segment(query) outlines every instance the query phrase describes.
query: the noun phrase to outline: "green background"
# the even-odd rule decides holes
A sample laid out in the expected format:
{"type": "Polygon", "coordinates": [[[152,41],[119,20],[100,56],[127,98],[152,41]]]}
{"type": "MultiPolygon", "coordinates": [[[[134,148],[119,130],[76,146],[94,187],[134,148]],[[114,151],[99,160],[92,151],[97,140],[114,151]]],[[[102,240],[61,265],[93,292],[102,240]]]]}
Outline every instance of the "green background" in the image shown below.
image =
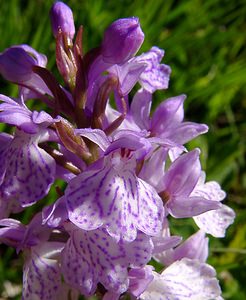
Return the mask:
{"type": "MultiPolygon", "coordinates": [[[[149,50],[154,45],[166,50],[163,62],[171,66],[172,70],[169,90],[165,91],[158,91],[155,95],[155,104],[168,97],[185,93],[187,97],[185,105],[187,120],[209,124],[209,134],[200,137],[188,145],[189,148],[199,147],[202,151],[202,164],[207,173],[207,180],[218,180],[227,193],[227,197],[224,203],[235,209],[237,216],[234,224],[229,228],[225,239],[210,239],[210,255],[209,262],[216,268],[225,299],[246,299],[246,210],[245,192],[246,188],[245,157],[246,121],[246,95],[245,91],[246,71],[245,49],[246,41],[246,28],[245,24],[246,8],[246,1],[208,0],[164,1],[158,0],[148,1],[108,0],[80,1],[73,0],[65,2],[73,9],[76,26],[84,24],[84,50],[99,46],[105,28],[117,18],[132,16],[138,16],[145,35],[145,41],[139,53],[149,50]]],[[[53,2],[48,0],[25,1],[17,0],[0,0],[0,52],[12,45],[27,43],[40,52],[46,54],[49,60],[48,66],[49,70],[55,70],[55,45],[50,28],[49,17],[49,10],[53,2]]],[[[14,250],[1,245],[0,250],[0,296],[3,291],[7,281],[17,285],[21,282],[22,260],[16,256],[14,250]]],[[[187,236],[195,227],[187,220],[177,222],[173,226],[175,233],[187,236]]],[[[0,93],[12,96],[16,96],[17,88],[0,78],[0,93]]],[[[34,211],[33,207],[23,215],[24,221],[29,219],[34,211]]]]}

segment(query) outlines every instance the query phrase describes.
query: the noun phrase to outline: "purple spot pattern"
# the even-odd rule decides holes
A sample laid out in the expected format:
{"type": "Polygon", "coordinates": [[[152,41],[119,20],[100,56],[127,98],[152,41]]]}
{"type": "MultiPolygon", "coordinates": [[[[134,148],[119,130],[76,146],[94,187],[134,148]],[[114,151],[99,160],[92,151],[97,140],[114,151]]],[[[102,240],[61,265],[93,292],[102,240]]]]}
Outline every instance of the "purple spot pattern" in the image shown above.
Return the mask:
{"type": "Polygon", "coordinates": [[[104,226],[109,234],[117,240],[122,239],[129,242],[133,241],[137,235],[137,229],[151,236],[155,236],[161,231],[164,211],[162,202],[156,191],[147,183],[137,177],[134,172],[130,162],[127,161],[115,166],[111,163],[105,165],[102,169],[84,172],[72,180],[70,182],[65,192],[69,217],[70,221],[79,227],[85,230],[92,230],[104,226]]]}
{"type": "Polygon", "coordinates": [[[3,170],[4,176],[0,189],[0,197],[9,201],[14,200],[20,203],[22,207],[30,206],[45,196],[49,191],[51,185],[54,181],[55,171],[55,162],[52,157],[37,145],[38,141],[38,136],[36,136],[22,133],[14,137],[11,144],[0,153],[0,159],[1,165],[5,166],[5,170],[3,170]]]}
{"type": "Polygon", "coordinates": [[[144,88],[145,89],[151,93],[158,89],[164,89],[168,88],[169,78],[171,71],[170,67],[164,64],[160,64],[161,59],[164,55],[164,51],[156,47],[152,47],[148,52],[144,53],[138,57],[136,57],[136,61],[140,62],[144,62],[147,66],[145,70],[143,72],[140,77],[140,82],[141,84],[144,88]]]}
{"type": "Polygon", "coordinates": [[[194,300],[200,300],[215,299],[219,296],[221,292],[218,281],[215,277],[216,275],[215,271],[212,267],[205,263],[201,263],[197,260],[193,260],[185,258],[175,262],[170,266],[163,271],[161,275],[155,272],[155,278],[150,284],[147,289],[140,297],[140,299],[145,300],[187,300],[185,299],[194,300]]]}
{"type": "Polygon", "coordinates": [[[87,296],[92,295],[95,291],[96,287],[99,282],[103,284],[105,288],[116,293],[122,293],[126,291],[129,284],[127,268],[133,266],[142,267],[147,263],[151,256],[153,246],[150,238],[140,232],[136,239],[131,243],[117,242],[111,237],[107,233],[105,229],[100,229],[89,231],[79,230],[74,230],[63,251],[62,256],[62,271],[65,281],[74,288],[79,289],[81,293],[87,296]]]}
{"type": "Polygon", "coordinates": [[[36,251],[32,251],[31,258],[26,262],[24,266],[23,285],[23,299],[28,300],[46,300],[57,299],[57,297],[61,284],[60,268],[57,261],[53,259],[46,258],[39,255],[36,251]]]}
{"type": "MultiPolygon", "coordinates": [[[[215,237],[224,237],[226,230],[229,225],[233,223],[235,216],[235,212],[229,207],[225,205],[222,205],[221,208],[206,212],[197,216],[193,217],[194,221],[195,221],[199,228],[215,237]]],[[[225,192],[221,189],[220,185],[216,182],[211,181],[206,183],[202,182],[197,185],[191,195],[199,196],[209,200],[212,200],[218,202],[222,201],[226,196],[225,192]]]]}
{"type": "Polygon", "coordinates": [[[0,184],[1,184],[4,178],[6,170],[6,153],[8,152],[8,148],[12,140],[12,136],[4,133],[1,133],[0,136],[0,163],[0,184]]]}

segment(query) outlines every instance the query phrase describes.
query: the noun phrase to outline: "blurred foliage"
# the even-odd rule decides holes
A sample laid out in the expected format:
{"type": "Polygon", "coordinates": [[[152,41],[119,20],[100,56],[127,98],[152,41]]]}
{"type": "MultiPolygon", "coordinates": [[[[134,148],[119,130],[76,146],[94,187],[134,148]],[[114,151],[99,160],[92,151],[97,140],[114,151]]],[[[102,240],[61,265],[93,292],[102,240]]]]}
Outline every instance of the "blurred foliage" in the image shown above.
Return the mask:
{"type": "MultiPolygon", "coordinates": [[[[223,291],[223,298],[237,300],[246,299],[246,287],[244,283],[246,279],[246,207],[245,194],[246,188],[245,155],[246,124],[245,120],[246,106],[246,95],[245,90],[246,68],[245,51],[246,37],[245,32],[246,0],[235,1],[225,0],[165,0],[146,1],[130,0],[103,0],[85,1],[71,0],[66,2],[73,10],[77,28],[80,24],[84,24],[84,50],[99,46],[105,28],[113,21],[118,18],[132,16],[138,16],[146,38],[140,52],[146,51],[154,45],[166,50],[163,62],[171,66],[172,70],[170,85],[168,91],[158,91],[155,96],[156,104],[165,98],[183,93],[187,94],[186,107],[186,118],[190,120],[209,124],[210,132],[187,145],[191,148],[198,147],[202,149],[202,164],[207,173],[207,179],[219,181],[227,194],[227,200],[224,202],[236,210],[237,216],[235,223],[229,228],[226,239],[210,239],[211,253],[209,262],[216,267],[223,291]]],[[[55,70],[55,44],[51,32],[49,21],[49,9],[54,1],[48,0],[25,1],[21,0],[0,0],[0,52],[11,45],[27,43],[38,51],[46,54],[49,59],[48,69],[55,70]]],[[[0,291],[5,280],[15,283],[21,283],[21,263],[13,249],[8,249],[1,245],[0,276],[0,291]]],[[[185,237],[195,229],[194,225],[184,221],[178,223],[174,230],[185,237]]],[[[8,84],[0,77],[0,85],[1,93],[13,96],[17,94],[17,88],[13,85],[8,84]]],[[[32,207],[23,218],[29,219],[34,211],[32,207]]]]}

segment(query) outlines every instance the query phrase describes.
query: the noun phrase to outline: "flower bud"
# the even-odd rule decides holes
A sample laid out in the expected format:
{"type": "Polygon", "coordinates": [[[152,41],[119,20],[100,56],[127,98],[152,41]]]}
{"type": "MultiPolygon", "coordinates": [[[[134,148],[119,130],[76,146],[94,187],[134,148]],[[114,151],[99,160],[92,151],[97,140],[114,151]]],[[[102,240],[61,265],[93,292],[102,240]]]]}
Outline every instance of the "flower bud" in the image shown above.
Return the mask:
{"type": "Polygon", "coordinates": [[[138,18],[133,17],[131,18],[119,19],[112,23],[106,30],[104,34],[104,38],[102,44],[102,55],[105,62],[115,64],[122,64],[134,56],[142,44],[144,39],[144,34],[141,29],[138,18]]]}
{"type": "Polygon", "coordinates": [[[50,11],[50,15],[52,28],[53,33],[56,38],[57,35],[60,28],[64,34],[65,33],[70,39],[73,39],[75,33],[75,29],[73,15],[72,11],[67,5],[62,2],[59,1],[54,3],[50,11]]]}

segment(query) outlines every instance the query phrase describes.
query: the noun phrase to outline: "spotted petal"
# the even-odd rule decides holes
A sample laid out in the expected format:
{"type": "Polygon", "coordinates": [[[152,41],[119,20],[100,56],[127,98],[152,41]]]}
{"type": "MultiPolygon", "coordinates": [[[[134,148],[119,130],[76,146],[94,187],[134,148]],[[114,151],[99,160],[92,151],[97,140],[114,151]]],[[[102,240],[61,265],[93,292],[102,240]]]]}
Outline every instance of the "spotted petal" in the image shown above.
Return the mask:
{"type": "Polygon", "coordinates": [[[5,173],[0,189],[0,197],[7,200],[14,200],[20,203],[22,207],[29,206],[39,200],[47,194],[52,183],[53,183],[55,174],[55,161],[51,156],[42,149],[38,147],[38,142],[40,135],[30,135],[20,131],[17,131],[16,135],[7,148],[0,152],[0,163],[6,166],[5,173]]]}
{"type": "Polygon", "coordinates": [[[103,230],[99,229],[90,231],[84,231],[79,229],[73,230],[72,234],[63,252],[62,259],[62,268],[65,281],[75,288],[79,289],[81,293],[87,296],[92,295],[95,291],[98,282],[102,283],[106,289],[115,293],[122,293],[127,290],[129,282],[127,268],[132,264],[139,266],[143,266],[150,259],[152,247],[150,238],[147,237],[143,234],[139,234],[137,238],[134,242],[125,244],[122,241],[118,243],[103,230]]]}
{"type": "MultiPolygon", "coordinates": [[[[229,207],[225,205],[221,205],[221,207],[215,210],[204,213],[194,217],[194,219],[199,228],[215,237],[225,237],[225,232],[228,226],[233,223],[235,216],[235,212],[229,207]]],[[[195,196],[199,196],[214,202],[215,203],[219,203],[224,199],[226,195],[224,191],[223,191],[218,183],[214,181],[204,183],[205,179],[204,173],[203,172],[200,180],[192,193],[195,196]]]]}
{"type": "Polygon", "coordinates": [[[180,300],[203,300],[214,299],[220,296],[221,292],[217,279],[215,278],[216,274],[214,269],[210,266],[208,264],[202,263],[197,260],[193,260],[185,258],[183,260],[177,261],[163,271],[162,274],[154,273],[155,278],[150,284],[145,291],[140,297],[140,299],[145,300],[162,300],[166,299],[173,300],[177,299],[180,300]]]}
{"type": "Polygon", "coordinates": [[[169,78],[171,72],[171,68],[167,65],[159,63],[164,55],[164,51],[163,50],[158,48],[159,47],[152,47],[148,52],[144,53],[136,58],[136,61],[145,63],[148,67],[142,73],[140,77],[140,83],[144,88],[145,89],[151,93],[152,93],[158,89],[164,89],[168,88],[169,78]]]}
{"type": "Polygon", "coordinates": [[[32,249],[30,259],[26,262],[24,266],[23,283],[23,299],[28,300],[44,300],[59,299],[57,298],[62,282],[61,284],[60,268],[55,255],[59,255],[64,246],[63,243],[51,242],[42,245],[42,247],[38,246],[32,249]]]}
{"type": "Polygon", "coordinates": [[[134,172],[136,164],[134,159],[123,159],[117,155],[105,157],[104,166],[100,169],[96,170],[86,171],[70,181],[65,192],[67,203],[69,220],[79,227],[86,230],[92,230],[100,227],[104,225],[110,235],[118,240],[122,238],[127,241],[133,241],[137,235],[137,229],[149,235],[157,235],[161,229],[164,210],[161,200],[156,191],[147,183],[137,177],[134,172]]]}

